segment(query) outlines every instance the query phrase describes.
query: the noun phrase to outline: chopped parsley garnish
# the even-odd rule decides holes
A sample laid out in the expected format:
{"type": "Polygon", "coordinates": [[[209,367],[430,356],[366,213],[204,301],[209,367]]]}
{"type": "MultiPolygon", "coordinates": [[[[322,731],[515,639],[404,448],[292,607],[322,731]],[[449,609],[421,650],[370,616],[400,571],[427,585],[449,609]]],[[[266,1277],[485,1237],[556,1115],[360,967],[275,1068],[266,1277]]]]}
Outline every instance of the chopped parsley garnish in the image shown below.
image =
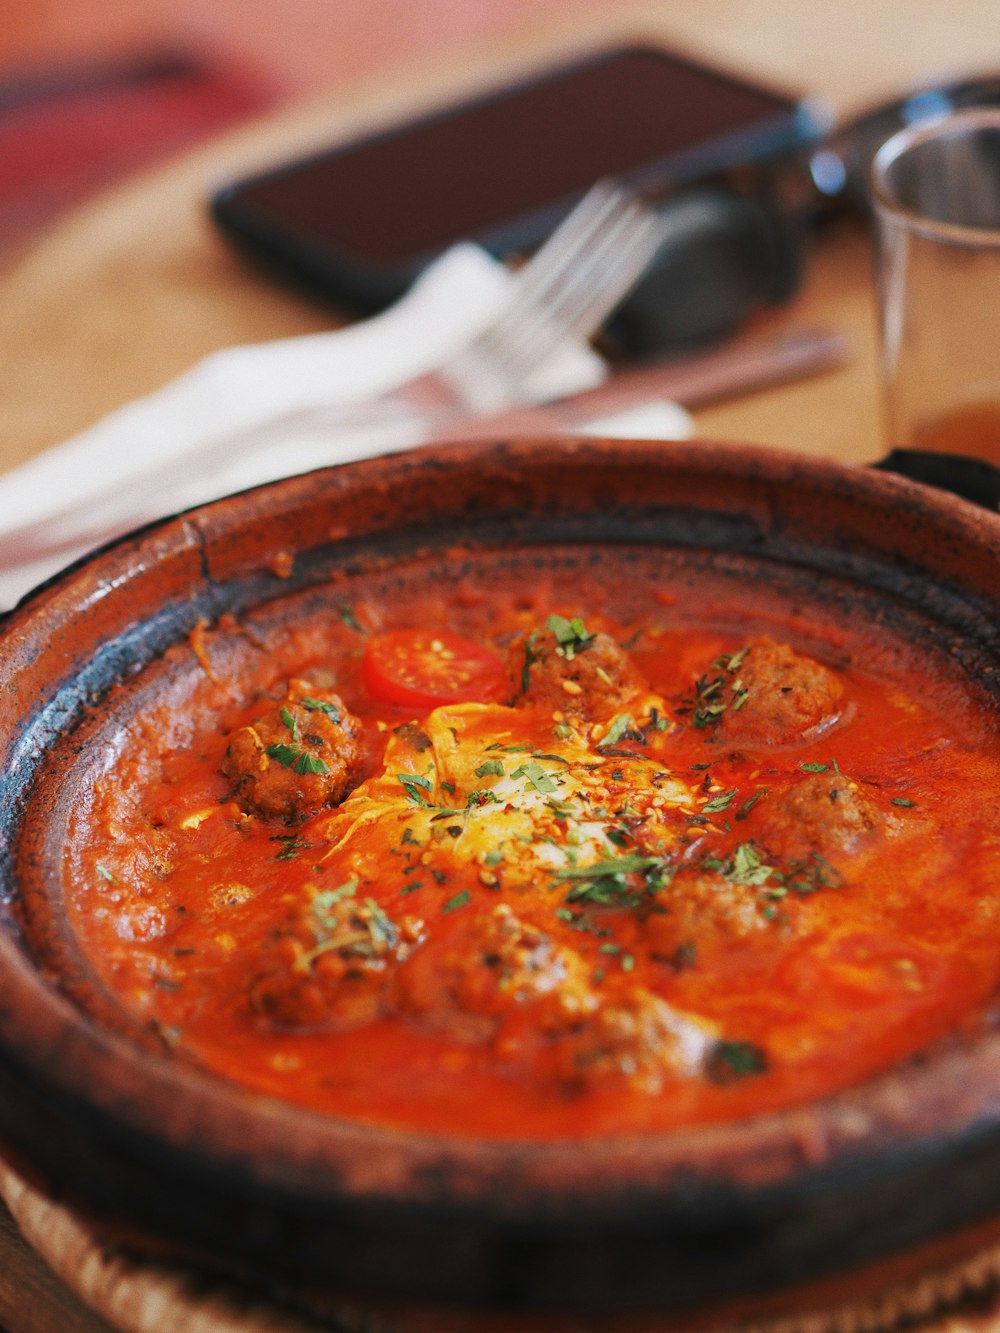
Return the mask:
{"type": "Polygon", "coordinates": [[[334,723],[339,724],[342,719],[339,709],[332,703],[309,696],[305,696],[300,700],[302,707],[311,712],[319,712],[329,717],[334,723]]]}
{"type": "Polygon", "coordinates": [[[714,813],[726,810],[731,804],[737,793],[737,788],[734,787],[718,794],[702,806],[702,813],[714,813]]]}
{"type": "Polygon", "coordinates": [[[320,956],[335,951],[347,956],[373,958],[396,946],[399,934],[391,919],[377,902],[368,895],[360,904],[356,900],[358,878],[352,878],[336,888],[322,892],[312,900],[311,909],[318,942],[300,961],[308,967],[320,956]]]}
{"type": "Polygon", "coordinates": [[[718,723],[727,708],[738,710],[746,702],[748,691],[741,679],[735,677],[749,649],[748,645],[735,654],[719,656],[712,665],[716,674],[706,674],[696,679],[693,699],[684,702],[677,711],[683,714],[690,713],[692,725],[701,730],[718,723]],[[726,694],[727,686],[730,691],[728,698],[726,694]]]}
{"type": "Polygon", "coordinates": [[[295,760],[294,769],[300,775],[307,774],[323,774],[329,771],[325,761],[304,751],[295,760]]]}
{"type": "Polygon", "coordinates": [[[660,732],[666,731],[670,724],[668,720],[660,715],[658,710],[655,706],[650,709],[648,721],[646,725],[651,729],[660,732]]]}
{"type": "Polygon", "coordinates": [[[471,900],[471,893],[468,889],[464,889],[442,904],[441,913],[447,913],[461,908],[468,904],[471,900]]]}
{"type": "Polygon", "coordinates": [[[566,895],[565,903],[584,903],[601,906],[629,907],[639,905],[668,882],[672,876],[672,868],[660,857],[637,854],[632,854],[614,858],[608,858],[584,867],[571,866],[553,872],[556,883],[571,882],[573,886],[566,895]],[[638,876],[639,886],[634,882],[638,876]]]}
{"type": "Polygon", "coordinates": [[[784,866],[766,864],[755,843],[749,841],[737,845],[728,861],[710,856],[703,861],[704,868],[721,875],[731,883],[751,887],[766,887],[766,897],[778,901],[790,892],[807,895],[825,888],[837,888],[843,883],[841,874],[828,860],[817,853],[811,853],[808,857],[793,861],[784,866]]]}
{"type": "Polygon", "coordinates": [[[520,681],[522,693],[527,693],[530,686],[530,669],[538,659],[534,651],[534,646],[537,640],[537,632],[531,632],[524,641],[524,661],[522,667],[520,681]]]}
{"type": "Polygon", "coordinates": [[[914,802],[910,799],[905,797],[893,797],[891,800],[891,804],[901,807],[910,808],[914,806],[914,802]]]}
{"type": "Polygon", "coordinates": [[[618,714],[612,720],[606,733],[598,743],[597,748],[602,749],[615,745],[623,740],[629,740],[642,742],[646,739],[641,731],[637,729],[630,714],[618,714]]]}
{"type": "Polygon", "coordinates": [[[324,774],[329,771],[325,761],[309,753],[296,744],[275,743],[265,748],[264,753],[283,766],[291,769],[300,775],[313,774],[324,774]]]}
{"type": "Polygon", "coordinates": [[[505,772],[503,764],[499,759],[487,759],[474,770],[477,777],[482,777],[490,775],[503,776],[505,772]]]}
{"type": "Polygon", "coordinates": [[[524,778],[527,783],[536,790],[542,793],[550,793],[557,790],[557,783],[541,764],[534,760],[530,760],[523,763],[510,774],[512,778],[524,778]]]}
{"type": "Polygon", "coordinates": [[[288,861],[296,859],[300,852],[309,848],[310,844],[302,840],[296,835],[273,835],[270,840],[282,843],[283,847],[275,858],[280,861],[288,861]]]}
{"type": "Polygon", "coordinates": [[[693,725],[697,728],[704,729],[717,722],[725,710],[726,706],[724,695],[725,679],[720,676],[701,676],[695,681],[694,698],[690,704],[684,704],[678,711],[685,713],[690,712],[693,725]]]}
{"type": "Polygon", "coordinates": [[[599,945],[598,952],[603,955],[610,956],[617,956],[622,970],[630,973],[635,967],[635,958],[631,953],[623,952],[620,944],[612,942],[607,942],[599,945]]]}
{"type": "Polygon", "coordinates": [[[725,878],[733,883],[749,886],[765,885],[776,869],[772,865],[765,864],[755,844],[750,841],[737,845],[728,864],[724,867],[722,872],[725,878]]]}
{"type": "Polygon", "coordinates": [[[396,735],[414,750],[421,754],[432,747],[432,742],[429,736],[421,729],[417,723],[411,721],[402,724],[394,729],[394,734],[396,735]]]}
{"type": "Polygon", "coordinates": [[[339,919],[333,909],[345,899],[355,897],[359,880],[355,876],[340,885],[318,893],[311,902],[311,909],[316,928],[320,933],[329,934],[339,927],[339,919]]]}
{"type": "Polygon", "coordinates": [[[839,888],[843,881],[840,872],[825,858],[818,853],[814,852],[807,858],[792,863],[783,874],[782,879],[787,888],[799,894],[810,894],[825,888],[839,888]]]}
{"type": "Polygon", "coordinates": [[[500,799],[492,789],[486,788],[481,789],[477,789],[469,793],[466,802],[466,810],[484,806],[489,803],[500,804],[500,799]]]}
{"type": "Polygon", "coordinates": [[[830,759],[827,761],[806,761],[799,764],[800,770],[812,774],[818,774],[832,770],[838,774],[842,773],[836,759],[830,759]]]}
{"type": "Polygon", "coordinates": [[[555,909],[555,915],[572,929],[579,932],[592,935],[599,939],[608,938],[612,932],[594,920],[586,906],[575,908],[564,906],[555,909]]]}
{"type": "Polygon", "coordinates": [[[769,794],[767,788],[759,788],[739,807],[735,813],[735,819],[740,820],[745,819],[754,805],[769,794]]]}
{"type": "Polygon", "coordinates": [[[382,908],[369,896],[364,901],[368,913],[366,922],[373,943],[391,947],[395,943],[397,936],[396,929],[391,920],[382,908]]]}
{"type": "Polygon", "coordinates": [[[429,807],[430,803],[426,797],[433,791],[433,783],[430,778],[415,774],[401,773],[396,775],[398,780],[403,787],[409,800],[418,805],[429,807]]]}
{"type": "Polygon", "coordinates": [[[706,1060],[705,1071],[709,1079],[716,1083],[725,1084],[764,1073],[768,1067],[767,1057],[763,1049],[751,1042],[734,1040],[720,1040],[711,1049],[706,1060]]]}
{"type": "Polygon", "coordinates": [[[570,620],[555,614],[548,616],[546,627],[554,636],[557,644],[556,652],[568,661],[572,660],[577,653],[583,650],[592,643],[594,635],[587,631],[582,619],[577,616],[570,620]]]}
{"type": "Polygon", "coordinates": [[[345,603],[341,603],[338,609],[341,621],[350,628],[360,633],[364,632],[362,627],[357,620],[351,607],[345,603]]]}

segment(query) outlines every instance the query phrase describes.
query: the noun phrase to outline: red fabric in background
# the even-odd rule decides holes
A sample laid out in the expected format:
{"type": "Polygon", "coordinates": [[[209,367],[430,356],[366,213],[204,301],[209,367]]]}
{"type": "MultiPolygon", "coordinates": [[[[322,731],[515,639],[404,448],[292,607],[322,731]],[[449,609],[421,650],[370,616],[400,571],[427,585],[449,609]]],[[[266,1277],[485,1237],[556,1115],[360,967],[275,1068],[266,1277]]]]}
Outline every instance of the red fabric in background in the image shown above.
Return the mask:
{"type": "Polygon", "coordinates": [[[69,206],[136,171],[259,112],[277,100],[277,91],[246,71],[214,66],[186,56],[153,55],[117,65],[54,69],[0,79],[0,255],[9,253],[69,206]]]}

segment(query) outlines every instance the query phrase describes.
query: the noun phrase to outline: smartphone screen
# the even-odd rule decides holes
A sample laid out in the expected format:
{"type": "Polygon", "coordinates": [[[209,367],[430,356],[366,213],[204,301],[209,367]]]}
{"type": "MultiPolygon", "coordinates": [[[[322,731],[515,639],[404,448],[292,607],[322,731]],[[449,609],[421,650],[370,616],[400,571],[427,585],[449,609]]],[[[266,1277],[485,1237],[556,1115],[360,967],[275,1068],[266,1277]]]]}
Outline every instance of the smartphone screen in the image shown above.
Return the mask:
{"type": "Polygon", "coordinates": [[[608,175],[653,188],[682,184],[740,164],[767,159],[815,136],[816,129],[807,107],[791,98],[655,49],[629,48],[605,53],[390,131],[228,187],[212,201],[215,220],[252,252],[320,286],[327,294],[362,309],[375,309],[400,293],[427,262],[459,238],[472,238],[500,255],[536,245],[593,182],[608,175]]]}

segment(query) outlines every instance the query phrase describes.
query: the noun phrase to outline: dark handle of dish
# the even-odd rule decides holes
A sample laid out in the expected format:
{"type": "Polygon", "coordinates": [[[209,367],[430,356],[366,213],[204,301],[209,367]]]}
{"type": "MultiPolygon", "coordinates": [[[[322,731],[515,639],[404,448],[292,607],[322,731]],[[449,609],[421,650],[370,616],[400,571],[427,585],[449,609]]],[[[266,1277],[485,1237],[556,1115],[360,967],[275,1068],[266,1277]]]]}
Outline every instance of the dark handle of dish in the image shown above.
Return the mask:
{"type": "Polygon", "coordinates": [[[871,466],[877,469],[894,473],[949,492],[995,512],[1000,506],[1000,468],[981,460],[965,456],[907,449],[894,449],[884,458],[871,466]]]}

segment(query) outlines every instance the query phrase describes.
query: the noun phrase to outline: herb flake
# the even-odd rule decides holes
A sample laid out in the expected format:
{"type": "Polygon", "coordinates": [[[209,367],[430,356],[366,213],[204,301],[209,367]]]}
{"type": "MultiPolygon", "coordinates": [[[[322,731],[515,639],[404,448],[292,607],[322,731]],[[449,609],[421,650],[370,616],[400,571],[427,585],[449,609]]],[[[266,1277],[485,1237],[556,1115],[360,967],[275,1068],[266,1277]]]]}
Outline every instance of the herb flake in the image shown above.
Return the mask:
{"type": "Polygon", "coordinates": [[[706,1060],[705,1071],[710,1080],[718,1084],[728,1084],[766,1072],[768,1065],[766,1054],[762,1048],[749,1041],[729,1040],[720,1040],[711,1049],[706,1060]]]}

